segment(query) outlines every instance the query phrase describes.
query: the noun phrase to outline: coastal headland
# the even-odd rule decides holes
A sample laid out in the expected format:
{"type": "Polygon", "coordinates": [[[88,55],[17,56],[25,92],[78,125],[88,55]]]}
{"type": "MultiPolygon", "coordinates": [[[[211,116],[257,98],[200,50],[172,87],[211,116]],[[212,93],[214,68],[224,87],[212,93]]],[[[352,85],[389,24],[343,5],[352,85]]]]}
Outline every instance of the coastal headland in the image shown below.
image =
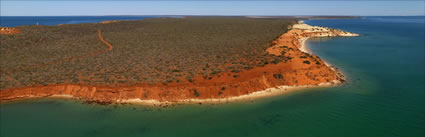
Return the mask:
{"type": "Polygon", "coordinates": [[[7,27],[0,27],[0,35],[12,35],[20,33],[19,32],[19,30],[15,28],[7,27]]]}
{"type": "MultiPolygon", "coordinates": [[[[41,61],[36,65],[11,65],[1,70],[3,83],[0,92],[0,102],[23,99],[46,97],[65,97],[100,103],[129,103],[152,104],[185,103],[216,103],[250,99],[283,93],[292,90],[310,87],[336,86],[344,83],[345,79],[338,69],[328,64],[317,56],[310,53],[304,44],[307,39],[313,37],[332,37],[341,36],[345,37],[360,36],[357,34],[335,29],[308,25],[301,22],[285,21],[284,31],[275,31],[274,35],[279,34],[277,38],[268,42],[272,35],[264,38],[265,46],[259,47],[258,52],[251,53],[240,50],[244,55],[228,55],[238,61],[221,62],[216,65],[211,63],[225,57],[221,55],[213,55],[209,62],[203,62],[201,67],[192,69],[201,73],[187,75],[183,73],[186,69],[180,69],[177,64],[167,71],[164,77],[165,82],[150,80],[149,76],[161,78],[163,69],[152,67],[160,73],[153,75],[148,75],[140,80],[136,76],[133,81],[139,81],[132,83],[121,82],[117,75],[100,80],[93,78],[76,82],[69,78],[56,82],[54,77],[49,77],[55,82],[25,84],[24,80],[16,77],[25,77],[29,72],[36,80],[35,72],[43,75],[40,71],[46,68],[55,69],[69,63],[73,64],[97,57],[96,61],[110,59],[102,56],[113,54],[125,54],[113,50],[120,50],[123,46],[117,39],[113,39],[114,34],[124,34],[119,30],[111,31],[106,29],[108,26],[97,26],[97,37],[98,43],[91,41],[86,42],[97,46],[92,52],[66,55],[66,57],[55,57],[48,61],[41,61]],[[103,35],[103,29],[110,33],[103,35]],[[36,72],[30,71],[34,69],[40,69],[36,72]],[[117,85],[109,81],[117,81],[117,85]],[[264,56],[258,60],[257,56],[264,56]],[[89,83],[96,80],[96,84],[89,83]],[[217,67],[208,71],[213,66],[217,67]],[[166,75],[169,73],[174,75],[166,75]]],[[[80,69],[89,70],[90,66],[77,67],[79,71],[70,70],[73,78],[83,79],[89,76],[81,74],[80,69]]],[[[112,73],[101,66],[95,71],[100,73],[89,74],[95,77],[99,74],[112,73]]],[[[129,22],[134,24],[135,21],[109,21],[100,25],[118,25],[123,22],[129,22]]],[[[152,60],[170,65],[172,61],[181,62],[185,60],[165,60],[152,58],[152,60]]],[[[29,34],[39,28],[24,28],[24,34],[17,34],[16,37],[29,34]]],[[[220,35],[208,28],[208,24],[199,31],[207,31],[207,35],[220,35]]],[[[185,19],[172,19],[172,23],[180,23],[185,26],[185,19]]],[[[222,24],[225,20],[214,22],[218,26],[224,28],[230,27],[222,24]]],[[[219,39],[203,36],[202,41],[214,41],[219,39]]],[[[130,80],[126,73],[131,73],[131,71],[126,72],[120,71],[119,74],[130,80]]],[[[136,33],[140,31],[152,31],[142,28],[130,31],[136,33]]],[[[187,52],[195,56],[208,56],[197,54],[195,50],[187,52]]],[[[131,65],[141,71],[151,69],[144,67],[139,67],[131,65]]],[[[53,26],[57,31],[59,27],[73,27],[73,25],[53,26]]],[[[137,61],[127,57],[124,63],[133,64],[128,60],[137,61]]],[[[282,28],[282,22],[278,22],[275,29],[282,28]]],[[[15,38],[11,38],[7,44],[13,45],[15,38]]],[[[42,38],[36,42],[41,42],[52,38],[42,38]]],[[[254,31],[240,29],[241,33],[254,31]]],[[[267,24],[267,19],[262,19],[261,23],[267,24]]],[[[161,32],[151,32],[148,37],[161,32]]],[[[3,48],[1,52],[5,52],[11,49],[3,48]]],[[[173,35],[167,38],[171,39],[177,36],[173,35]]],[[[93,38],[91,31],[88,37],[93,38]]],[[[120,65],[120,62],[115,62],[114,65],[120,65]]],[[[126,55],[129,50],[124,48],[126,55]]],[[[125,34],[127,39],[132,37],[125,34]]],[[[197,35],[188,35],[193,38],[197,35]]],[[[169,52],[165,50],[158,53],[169,52]]],[[[194,64],[198,64],[195,58],[194,64]]],[[[6,65],[9,62],[1,62],[6,65]]],[[[200,21],[195,19],[196,24],[200,21]]],[[[170,30],[176,29],[171,26],[170,30]]],[[[190,32],[178,32],[182,33],[192,33],[190,32]]],[[[118,59],[119,57],[110,55],[118,59]]],[[[133,75],[143,75],[137,73],[133,75]]],[[[215,19],[206,19],[210,21],[215,19]]]]}

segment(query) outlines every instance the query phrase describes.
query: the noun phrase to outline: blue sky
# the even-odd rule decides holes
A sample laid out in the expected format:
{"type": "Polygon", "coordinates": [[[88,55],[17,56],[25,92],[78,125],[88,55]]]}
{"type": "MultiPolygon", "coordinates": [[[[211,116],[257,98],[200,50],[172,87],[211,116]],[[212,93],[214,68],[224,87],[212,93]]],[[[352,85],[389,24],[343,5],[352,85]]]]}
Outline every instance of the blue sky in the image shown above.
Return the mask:
{"type": "Polygon", "coordinates": [[[1,0],[0,16],[52,16],[75,15],[358,15],[362,16],[391,15],[403,16],[410,15],[425,15],[425,7],[425,1],[337,1],[249,1],[112,1],[56,1],[7,1],[1,0]]]}

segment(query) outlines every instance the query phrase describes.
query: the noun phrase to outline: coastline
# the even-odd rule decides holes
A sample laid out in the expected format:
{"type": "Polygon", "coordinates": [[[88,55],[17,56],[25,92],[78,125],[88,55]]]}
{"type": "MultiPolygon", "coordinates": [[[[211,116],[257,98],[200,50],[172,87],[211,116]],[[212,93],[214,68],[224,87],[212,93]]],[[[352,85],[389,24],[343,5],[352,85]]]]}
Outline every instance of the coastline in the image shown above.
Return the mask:
{"type": "MultiPolygon", "coordinates": [[[[162,102],[158,100],[148,100],[134,99],[122,100],[117,103],[129,103],[134,104],[151,105],[174,104],[172,103],[183,104],[203,103],[212,104],[228,103],[233,102],[244,101],[257,99],[267,97],[278,95],[298,90],[302,90],[308,88],[332,87],[338,86],[344,83],[345,78],[341,71],[340,71],[324,60],[321,60],[326,63],[324,64],[337,73],[342,80],[335,80],[331,82],[327,82],[314,85],[308,85],[290,86],[284,85],[276,87],[269,88],[262,90],[256,91],[248,94],[237,96],[222,98],[199,99],[187,99],[169,102],[168,101],[162,102]]],[[[311,50],[307,47],[306,42],[311,38],[316,36],[300,38],[298,40],[300,44],[299,50],[305,53],[312,54],[311,50]]],[[[303,24],[303,21],[298,22],[303,24]]]]}
{"type": "Polygon", "coordinates": [[[133,99],[121,100],[116,103],[120,103],[140,104],[145,105],[151,105],[155,106],[156,105],[161,106],[175,104],[218,104],[236,102],[244,101],[248,101],[272,96],[279,95],[290,92],[310,88],[332,87],[342,84],[340,81],[332,81],[334,82],[322,83],[318,85],[311,85],[289,86],[284,86],[286,85],[270,88],[266,88],[268,89],[253,92],[249,94],[242,95],[222,98],[198,99],[186,99],[174,101],[167,101],[151,100],[133,99]]]}
{"type": "MultiPolygon", "coordinates": [[[[133,99],[123,100],[116,102],[119,103],[142,104],[143,105],[158,105],[163,106],[161,105],[178,104],[194,104],[198,103],[215,104],[228,103],[232,102],[247,101],[257,99],[279,95],[290,92],[310,88],[333,87],[339,86],[344,83],[345,77],[342,72],[324,60],[322,60],[325,64],[327,66],[337,73],[338,77],[343,80],[334,80],[331,82],[320,83],[316,85],[306,85],[290,86],[284,85],[276,87],[273,87],[262,90],[256,91],[248,94],[223,98],[198,99],[186,99],[168,102],[168,101],[151,100],[133,99]]],[[[298,39],[300,45],[299,50],[305,53],[312,54],[311,50],[307,46],[306,42],[311,38],[316,36],[312,36],[310,37],[306,37],[298,39]]],[[[298,23],[304,24],[302,20],[298,23]]],[[[353,36],[359,36],[357,33],[353,36]]]]}
{"type": "MultiPolygon", "coordinates": [[[[301,45],[299,49],[303,52],[306,53],[313,54],[311,50],[309,49],[307,43],[306,45],[307,40],[308,40],[313,37],[306,37],[304,38],[299,39],[300,43],[300,45],[301,45]]],[[[325,65],[329,67],[334,71],[335,71],[340,75],[338,76],[344,80],[345,80],[345,75],[335,67],[329,63],[325,60],[321,60],[325,63],[325,65]]]]}
{"type": "Polygon", "coordinates": [[[325,83],[321,83],[317,85],[311,85],[289,86],[284,85],[276,87],[269,88],[238,96],[227,97],[221,98],[197,99],[185,99],[173,101],[163,101],[152,99],[142,99],[138,98],[119,100],[115,102],[99,102],[82,100],[82,98],[74,96],[70,94],[57,94],[42,96],[33,96],[35,95],[24,96],[8,101],[0,102],[0,104],[18,101],[30,99],[50,98],[57,99],[65,99],[80,100],[91,103],[94,102],[100,104],[129,104],[142,105],[151,106],[166,107],[171,105],[184,104],[220,104],[236,102],[250,101],[252,100],[270,97],[300,90],[311,88],[318,88],[333,87],[341,85],[343,82],[336,80],[334,81],[325,83]]]}
{"type": "MultiPolygon", "coordinates": [[[[100,104],[105,103],[123,103],[148,105],[157,106],[166,106],[172,104],[193,104],[212,103],[212,104],[233,102],[250,100],[277,95],[293,91],[307,88],[324,87],[330,87],[337,86],[344,83],[345,79],[341,72],[324,61],[320,60],[330,69],[335,72],[337,77],[332,81],[313,84],[297,85],[275,85],[277,84],[269,85],[270,81],[264,76],[255,80],[267,88],[260,90],[258,90],[246,93],[221,97],[199,98],[194,98],[174,99],[170,101],[147,98],[141,99],[143,97],[135,98],[129,98],[125,99],[121,98],[121,91],[118,98],[111,102],[105,102],[93,100],[93,96],[96,90],[96,87],[81,87],[76,90],[90,93],[90,95],[84,95],[80,97],[74,95],[70,92],[74,91],[75,87],[58,87],[50,88],[53,89],[61,90],[60,94],[54,94],[42,93],[38,95],[34,95],[33,91],[29,91],[31,95],[16,96],[13,98],[1,98],[0,101],[5,100],[18,100],[30,98],[42,98],[46,97],[55,98],[68,98],[80,100],[87,100],[87,102],[96,102],[100,104]]],[[[311,51],[307,48],[306,42],[309,38],[314,37],[348,36],[358,36],[358,34],[350,33],[338,30],[307,25],[300,21],[299,23],[294,25],[291,30],[281,36],[277,41],[288,40],[286,39],[281,39],[286,35],[290,35],[292,40],[296,39],[296,43],[291,43],[302,52],[307,54],[311,54],[311,51]],[[290,34],[295,32],[296,35],[290,34]]],[[[281,53],[282,43],[271,47],[269,53],[277,55],[281,53]]],[[[249,81],[242,84],[249,84],[249,81]]],[[[255,89],[262,88],[260,87],[262,86],[254,88],[255,89]]],[[[136,93],[140,96],[141,93],[136,93]]],[[[96,91],[99,91],[99,87],[96,91]]]]}
{"type": "Polygon", "coordinates": [[[306,44],[307,40],[311,38],[312,37],[305,37],[307,38],[303,38],[299,39],[301,46],[299,49],[303,52],[307,53],[312,54],[312,53],[309,48],[308,48],[306,44]]]}

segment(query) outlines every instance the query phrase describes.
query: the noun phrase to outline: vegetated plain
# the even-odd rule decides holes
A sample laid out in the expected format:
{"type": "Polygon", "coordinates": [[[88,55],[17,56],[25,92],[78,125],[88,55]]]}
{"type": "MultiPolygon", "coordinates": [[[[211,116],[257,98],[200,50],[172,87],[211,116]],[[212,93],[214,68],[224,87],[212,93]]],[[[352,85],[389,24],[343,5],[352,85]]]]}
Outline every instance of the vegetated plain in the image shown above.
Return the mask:
{"type": "Polygon", "coordinates": [[[172,82],[178,83],[184,81],[194,82],[194,77],[203,76],[206,80],[223,72],[230,71],[236,73],[269,64],[274,64],[291,59],[283,55],[279,56],[271,55],[265,51],[276,38],[288,31],[288,26],[295,23],[294,19],[271,18],[265,19],[243,18],[197,17],[195,18],[161,18],[132,21],[122,21],[105,24],[98,23],[76,24],[53,26],[23,26],[17,27],[21,32],[16,35],[1,35],[0,58],[1,67],[0,72],[0,89],[24,87],[38,85],[73,84],[111,86],[128,86],[140,84],[161,84],[166,85],[172,82]],[[113,49],[106,52],[99,52],[108,48],[98,38],[98,29],[101,33],[105,40],[113,45],[113,49]]]}

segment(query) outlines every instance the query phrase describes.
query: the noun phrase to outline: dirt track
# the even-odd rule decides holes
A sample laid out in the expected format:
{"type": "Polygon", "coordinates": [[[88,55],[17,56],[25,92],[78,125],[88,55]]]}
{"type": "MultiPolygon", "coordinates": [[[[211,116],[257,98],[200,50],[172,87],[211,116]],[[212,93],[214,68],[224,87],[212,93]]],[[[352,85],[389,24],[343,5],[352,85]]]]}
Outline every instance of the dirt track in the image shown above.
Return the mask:
{"type": "Polygon", "coordinates": [[[102,42],[109,47],[108,50],[112,50],[113,46],[111,44],[104,40],[103,36],[101,35],[101,31],[102,30],[98,29],[98,36],[101,42],[102,42]]]}

